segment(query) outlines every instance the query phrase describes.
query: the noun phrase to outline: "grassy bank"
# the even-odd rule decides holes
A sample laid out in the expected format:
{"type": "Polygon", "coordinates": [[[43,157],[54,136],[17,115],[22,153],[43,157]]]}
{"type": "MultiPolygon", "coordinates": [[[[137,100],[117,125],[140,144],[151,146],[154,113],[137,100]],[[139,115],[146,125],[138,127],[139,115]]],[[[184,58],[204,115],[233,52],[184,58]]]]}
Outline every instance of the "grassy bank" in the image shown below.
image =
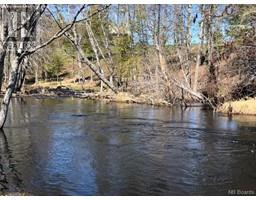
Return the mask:
{"type": "Polygon", "coordinates": [[[228,113],[230,104],[232,108],[232,114],[237,114],[252,115],[256,115],[256,98],[251,98],[244,100],[244,99],[236,101],[226,102],[221,106],[219,107],[217,111],[221,113],[228,113]]]}

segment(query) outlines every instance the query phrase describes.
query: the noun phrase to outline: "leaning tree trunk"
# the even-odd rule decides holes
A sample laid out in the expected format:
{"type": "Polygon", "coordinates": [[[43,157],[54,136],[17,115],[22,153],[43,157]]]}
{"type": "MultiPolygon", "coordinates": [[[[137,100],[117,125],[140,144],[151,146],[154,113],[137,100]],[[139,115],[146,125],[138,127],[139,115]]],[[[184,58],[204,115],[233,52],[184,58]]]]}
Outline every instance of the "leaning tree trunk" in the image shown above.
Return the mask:
{"type": "Polygon", "coordinates": [[[113,92],[117,93],[118,91],[115,87],[115,86],[110,83],[105,77],[104,74],[101,73],[93,63],[89,61],[87,57],[85,56],[83,51],[81,47],[78,45],[75,46],[76,49],[79,53],[82,59],[82,62],[87,64],[88,67],[93,71],[96,76],[98,76],[98,78],[104,82],[113,92]]]}
{"type": "Polygon", "coordinates": [[[9,78],[9,80],[6,92],[3,99],[1,106],[0,115],[0,129],[2,129],[6,120],[9,105],[12,94],[15,88],[16,83],[17,79],[17,73],[19,68],[20,60],[18,56],[15,56],[11,63],[11,72],[9,78]]]}
{"type": "Polygon", "coordinates": [[[15,89],[16,92],[20,92],[22,87],[24,83],[26,72],[25,66],[20,66],[19,69],[20,67],[19,72],[17,78],[15,89]]]}
{"type": "MultiPolygon", "coordinates": [[[[81,62],[86,64],[94,73],[99,79],[109,87],[112,91],[116,93],[118,92],[114,85],[107,80],[102,72],[101,70],[100,72],[99,66],[94,65],[85,55],[83,50],[79,43],[78,43],[72,35],[68,34],[65,33],[64,35],[66,36],[73,45],[79,54],[81,59],[81,62]]],[[[91,43],[94,51],[95,51],[95,46],[92,44],[94,44],[92,38],[89,37],[91,43]]],[[[76,29],[73,29],[74,34],[76,31],[76,29]]],[[[89,25],[88,27],[87,25],[87,31],[88,29],[89,25]]],[[[97,56],[96,58],[98,58],[97,56]]]]}

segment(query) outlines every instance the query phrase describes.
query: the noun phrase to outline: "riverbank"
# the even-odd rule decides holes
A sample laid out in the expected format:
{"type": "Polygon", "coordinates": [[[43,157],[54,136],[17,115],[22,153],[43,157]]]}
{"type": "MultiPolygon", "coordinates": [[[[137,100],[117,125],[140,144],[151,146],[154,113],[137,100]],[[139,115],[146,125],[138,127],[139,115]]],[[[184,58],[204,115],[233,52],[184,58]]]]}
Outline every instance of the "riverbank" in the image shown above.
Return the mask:
{"type": "Polygon", "coordinates": [[[110,90],[101,92],[99,90],[93,83],[84,85],[72,84],[73,83],[60,85],[44,83],[46,84],[39,84],[25,87],[25,90],[21,93],[16,95],[26,96],[57,97],[70,97],[87,99],[94,100],[100,100],[108,103],[110,102],[125,103],[129,103],[144,104],[158,106],[171,106],[171,104],[164,100],[159,98],[154,98],[149,95],[143,94],[136,96],[130,93],[126,92],[120,92],[116,94],[110,90]]]}
{"type": "Polygon", "coordinates": [[[218,112],[222,113],[227,114],[231,111],[230,115],[231,114],[238,115],[256,115],[256,98],[251,98],[247,99],[244,99],[236,101],[232,101],[226,102],[217,109],[217,113],[218,112]]]}
{"type": "MultiPolygon", "coordinates": [[[[84,84],[80,83],[75,83],[69,80],[64,82],[44,82],[37,84],[29,85],[25,86],[23,92],[13,95],[20,96],[26,96],[49,97],[70,97],[86,99],[103,101],[107,103],[113,102],[120,103],[130,103],[143,104],[157,106],[172,106],[172,104],[160,98],[151,96],[150,94],[141,94],[136,96],[128,92],[120,92],[117,94],[109,90],[105,90],[100,92],[96,82],[89,82],[84,84]]],[[[256,98],[250,98],[250,99],[226,102],[217,108],[218,113],[228,114],[230,111],[230,105],[232,109],[230,114],[239,115],[256,115],[256,98]]],[[[188,107],[200,106],[204,105],[200,103],[187,104],[188,107]]]]}

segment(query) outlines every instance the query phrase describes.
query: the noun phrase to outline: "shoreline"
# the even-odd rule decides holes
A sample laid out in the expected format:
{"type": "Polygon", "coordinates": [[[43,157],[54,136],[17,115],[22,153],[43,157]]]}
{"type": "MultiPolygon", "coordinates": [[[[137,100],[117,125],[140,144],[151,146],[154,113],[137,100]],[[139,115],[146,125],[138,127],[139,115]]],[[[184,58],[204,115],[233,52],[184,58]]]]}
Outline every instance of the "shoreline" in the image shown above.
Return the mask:
{"type": "MultiPolygon", "coordinates": [[[[117,103],[138,104],[142,104],[156,106],[165,106],[169,107],[173,105],[171,104],[166,101],[159,99],[153,99],[150,97],[146,95],[141,95],[138,97],[126,92],[118,92],[120,93],[116,94],[113,92],[95,92],[77,91],[64,86],[59,86],[55,88],[40,88],[42,87],[28,89],[23,92],[13,93],[13,94],[12,98],[19,97],[39,97],[45,98],[50,97],[48,98],[66,97],[70,97],[83,99],[94,100],[103,101],[107,103],[111,103],[112,102],[117,103]]],[[[1,93],[0,96],[3,97],[4,93],[1,93]]]]}
{"type": "MultiPolygon", "coordinates": [[[[184,106],[179,104],[171,104],[164,100],[160,99],[154,99],[148,95],[135,96],[127,92],[120,92],[117,94],[111,91],[98,92],[88,89],[83,91],[79,90],[74,90],[71,88],[64,86],[58,86],[55,88],[33,87],[29,87],[24,91],[13,94],[12,98],[19,97],[32,97],[45,98],[70,97],[84,99],[99,101],[102,101],[106,103],[121,103],[132,104],[149,105],[159,107],[184,106]]],[[[252,99],[225,102],[217,107],[216,112],[220,114],[226,115],[228,116],[230,114],[228,110],[229,105],[231,105],[232,109],[231,115],[243,115],[256,116],[256,98],[252,99]]],[[[183,108],[190,107],[207,107],[207,105],[200,103],[191,103],[183,108]]],[[[4,93],[0,92],[0,97],[3,97],[4,93]]]]}

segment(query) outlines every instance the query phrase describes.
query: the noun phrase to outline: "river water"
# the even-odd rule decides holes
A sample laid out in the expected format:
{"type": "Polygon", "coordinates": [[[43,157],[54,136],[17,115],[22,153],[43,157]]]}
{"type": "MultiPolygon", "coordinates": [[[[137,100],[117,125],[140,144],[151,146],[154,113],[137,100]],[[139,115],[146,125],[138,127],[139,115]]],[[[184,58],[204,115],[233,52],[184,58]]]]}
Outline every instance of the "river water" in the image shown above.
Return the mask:
{"type": "Polygon", "coordinates": [[[179,107],[167,108],[160,108],[144,105],[108,103],[69,98],[51,99],[38,99],[30,97],[22,99],[12,99],[4,134],[0,133],[1,172],[0,177],[1,190],[7,192],[23,192],[33,195],[229,195],[235,190],[256,192],[256,117],[243,116],[230,118],[199,108],[189,108],[183,112],[179,107]]]}

